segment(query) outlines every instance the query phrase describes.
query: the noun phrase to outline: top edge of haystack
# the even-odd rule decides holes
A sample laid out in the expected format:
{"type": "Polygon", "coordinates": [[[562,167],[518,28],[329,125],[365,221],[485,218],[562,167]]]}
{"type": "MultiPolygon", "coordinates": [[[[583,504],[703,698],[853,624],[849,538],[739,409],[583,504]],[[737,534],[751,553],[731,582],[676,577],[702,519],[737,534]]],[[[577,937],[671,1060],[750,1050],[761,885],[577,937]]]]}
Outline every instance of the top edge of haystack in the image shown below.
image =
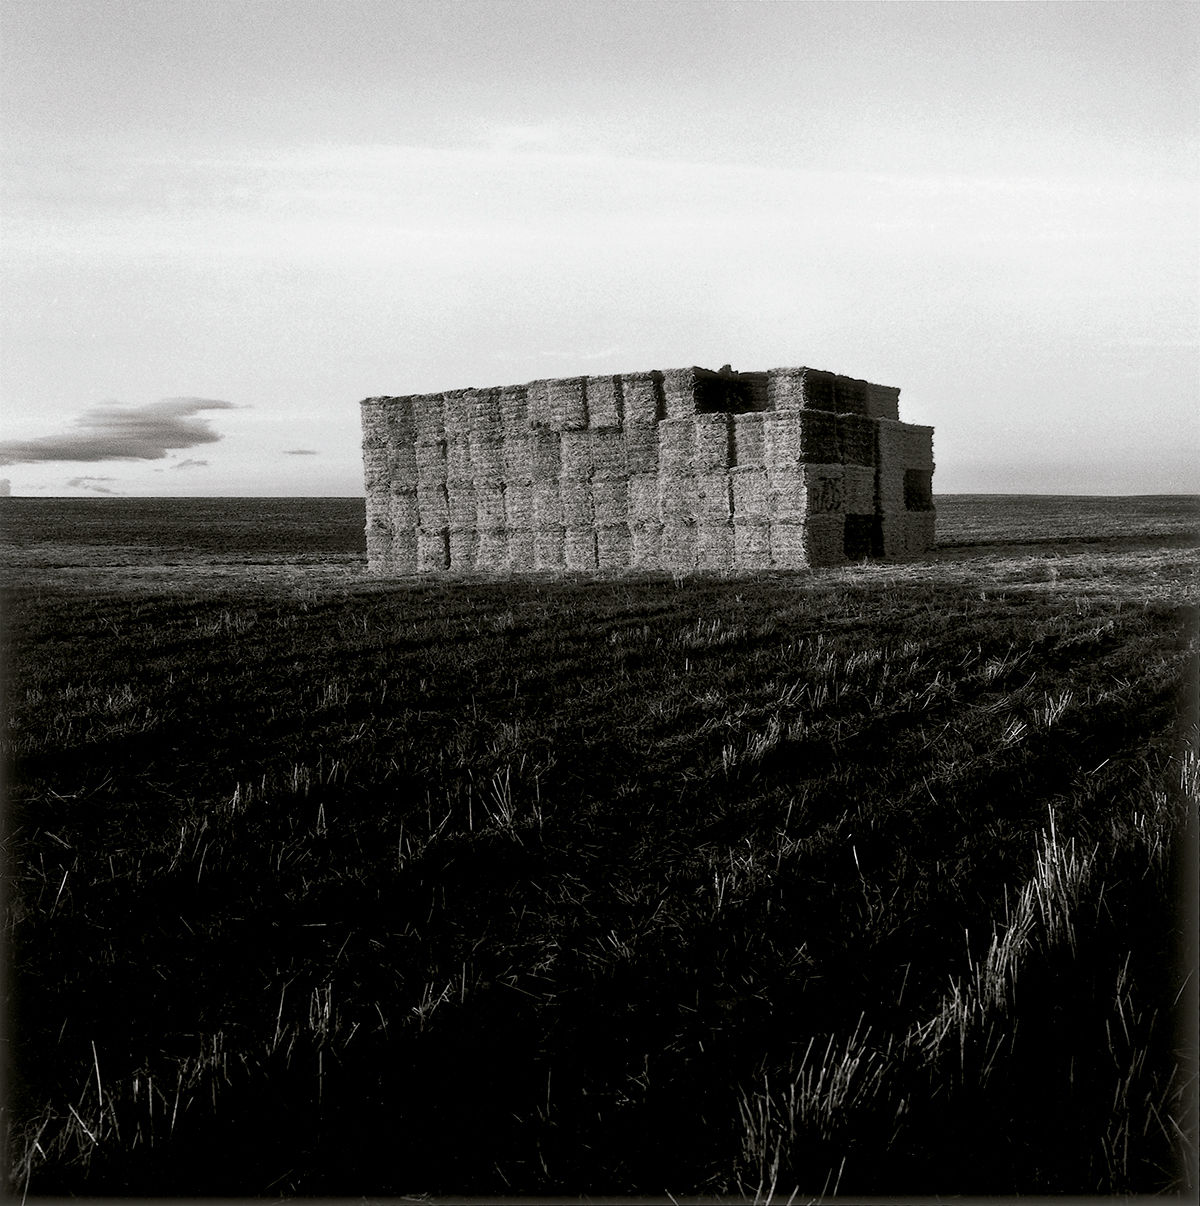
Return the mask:
{"type": "Polygon", "coordinates": [[[852,383],[860,389],[868,389],[895,400],[900,393],[900,388],[808,365],[779,365],[763,369],[734,369],[727,364],[717,369],[699,365],[686,365],[663,369],[647,369],[595,374],[572,374],[555,377],[535,378],[525,382],[490,386],[461,386],[438,390],[423,391],[404,395],[374,395],[361,400],[359,406],[404,404],[422,399],[484,394],[511,394],[557,383],[581,384],[589,381],[636,380],[654,379],[671,381],[724,379],[729,380],[751,377],[810,379],[823,383],[852,383]]]}

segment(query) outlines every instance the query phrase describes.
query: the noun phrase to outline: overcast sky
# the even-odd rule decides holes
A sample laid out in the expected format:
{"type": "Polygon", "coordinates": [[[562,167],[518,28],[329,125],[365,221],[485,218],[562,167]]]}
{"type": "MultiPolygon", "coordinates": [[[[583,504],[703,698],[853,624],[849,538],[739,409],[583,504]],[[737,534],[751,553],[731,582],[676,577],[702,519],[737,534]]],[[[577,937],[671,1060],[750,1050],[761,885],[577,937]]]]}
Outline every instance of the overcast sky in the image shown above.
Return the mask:
{"type": "Polygon", "coordinates": [[[750,369],[802,363],[902,387],[901,418],[934,425],[939,491],[1127,493],[1200,491],[1200,308],[1197,183],[1200,100],[1200,4],[982,3],[450,3],[443,0],[2,0],[4,263],[1,470],[16,494],[311,495],[362,493],[357,402],[361,397],[695,364],[750,369]]]}

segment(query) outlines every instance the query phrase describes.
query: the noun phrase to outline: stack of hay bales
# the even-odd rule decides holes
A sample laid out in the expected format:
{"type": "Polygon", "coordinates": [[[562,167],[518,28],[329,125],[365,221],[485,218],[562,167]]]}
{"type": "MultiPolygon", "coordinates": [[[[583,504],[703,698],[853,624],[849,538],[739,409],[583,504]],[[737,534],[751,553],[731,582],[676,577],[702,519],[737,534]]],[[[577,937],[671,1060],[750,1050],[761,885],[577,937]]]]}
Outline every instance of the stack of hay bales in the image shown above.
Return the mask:
{"type": "Polygon", "coordinates": [[[908,424],[894,420],[882,419],[877,422],[877,507],[881,536],[880,554],[889,558],[900,558],[918,555],[932,548],[936,516],[932,499],[932,476],[934,468],[931,427],[908,424]]]}
{"type": "Polygon", "coordinates": [[[860,413],[845,413],[838,416],[837,433],[840,460],[843,467],[843,504],[844,508],[843,551],[848,560],[859,560],[881,553],[881,539],[876,514],[876,439],[875,422],[860,413]]]}
{"type": "Polygon", "coordinates": [[[374,397],[363,400],[361,405],[362,441],[366,511],[366,526],[365,530],[368,565],[372,572],[383,572],[391,568],[392,549],[391,490],[392,451],[389,446],[389,405],[394,399],[374,397]]]}
{"type": "Polygon", "coordinates": [[[697,568],[705,570],[728,570],[732,568],[734,543],[732,484],[730,473],[733,452],[732,437],[732,415],[726,412],[695,413],[692,420],[694,426],[693,449],[695,480],[695,514],[696,518],[695,563],[697,568]]]}
{"type": "Polygon", "coordinates": [[[933,542],[932,429],[898,422],[898,390],[810,368],[780,368],[750,374],[691,368],[535,381],[524,385],[364,400],[362,407],[368,561],[373,572],[671,569],[725,571],[829,565],[873,555],[902,556],[925,552],[933,542]]]}
{"type": "Polygon", "coordinates": [[[774,411],[808,409],[835,412],[835,374],[805,367],[794,368],[783,367],[767,370],[767,395],[768,409],[774,411]]]}
{"type": "Polygon", "coordinates": [[[449,505],[447,489],[447,444],[445,436],[443,396],[439,394],[416,395],[411,399],[417,479],[417,510],[416,553],[417,569],[423,571],[443,570],[449,567],[449,505]]]}
{"type": "Polygon", "coordinates": [[[639,569],[657,569],[663,566],[663,520],[659,492],[660,450],[659,422],[666,416],[665,388],[663,374],[654,371],[621,375],[622,430],[628,474],[628,523],[630,534],[630,566],[639,569]]]}
{"type": "Polygon", "coordinates": [[[730,476],[733,541],[732,567],[739,570],[769,569],[771,565],[769,484],[766,454],[766,415],[752,410],[732,416],[732,448],[730,476]]]}
{"type": "Polygon", "coordinates": [[[776,568],[794,568],[839,563],[843,558],[844,524],[844,474],[838,451],[838,423],[834,413],[815,409],[788,409],[766,414],[764,424],[771,558],[776,568]]]}

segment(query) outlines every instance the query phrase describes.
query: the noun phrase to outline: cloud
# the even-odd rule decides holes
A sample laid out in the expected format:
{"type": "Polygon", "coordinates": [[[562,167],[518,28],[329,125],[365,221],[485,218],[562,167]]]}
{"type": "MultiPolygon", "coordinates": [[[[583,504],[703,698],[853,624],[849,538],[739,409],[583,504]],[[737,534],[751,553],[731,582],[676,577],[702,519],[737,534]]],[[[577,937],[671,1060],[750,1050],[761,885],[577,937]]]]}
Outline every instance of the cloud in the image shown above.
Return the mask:
{"type": "Polygon", "coordinates": [[[115,481],[115,478],[106,476],[83,476],[70,479],[67,483],[68,488],[79,488],[89,490],[96,493],[112,495],[117,492],[98,483],[115,481]]]}
{"type": "Polygon", "coordinates": [[[10,479],[0,479],[0,497],[7,497],[11,495],[11,483],[10,479]]]}
{"type": "Polygon", "coordinates": [[[188,458],[170,467],[175,470],[199,467],[204,467],[209,465],[209,461],[205,459],[198,459],[188,458]]]}
{"type": "Polygon", "coordinates": [[[45,462],[94,462],[112,460],[155,460],[165,458],[168,450],[188,448],[218,441],[224,437],[210,428],[209,420],[194,418],[202,410],[235,409],[234,404],[226,401],[190,397],[166,398],[137,408],[108,405],[93,408],[74,422],[77,430],[60,435],[0,442],[0,464],[23,464],[45,462]]]}
{"type": "Polygon", "coordinates": [[[316,450],[306,449],[289,449],[284,452],[285,455],[294,456],[314,456],[319,454],[316,450]]]}

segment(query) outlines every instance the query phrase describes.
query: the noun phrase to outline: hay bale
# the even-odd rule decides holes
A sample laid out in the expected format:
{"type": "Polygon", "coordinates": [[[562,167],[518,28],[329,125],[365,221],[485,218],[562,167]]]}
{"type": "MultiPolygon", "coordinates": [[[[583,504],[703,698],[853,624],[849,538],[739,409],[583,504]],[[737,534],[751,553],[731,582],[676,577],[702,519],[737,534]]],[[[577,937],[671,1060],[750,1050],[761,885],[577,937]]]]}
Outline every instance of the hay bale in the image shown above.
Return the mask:
{"type": "Polygon", "coordinates": [[[561,472],[561,438],[559,434],[545,429],[533,429],[529,434],[531,462],[531,474],[533,482],[545,482],[557,480],[561,472]]]}
{"type": "Polygon", "coordinates": [[[433,572],[445,570],[449,564],[449,555],[448,534],[446,530],[430,530],[419,527],[416,534],[417,553],[416,551],[417,569],[421,572],[433,572]]]}
{"type": "Polygon", "coordinates": [[[534,526],[533,505],[533,488],[531,484],[507,480],[505,484],[503,496],[505,517],[505,526],[510,530],[530,529],[534,526]]]}
{"type": "Polygon", "coordinates": [[[835,409],[840,413],[867,416],[869,412],[869,383],[863,380],[839,375],[835,377],[834,390],[835,409]]]}
{"type": "Polygon", "coordinates": [[[469,439],[469,450],[471,474],[473,479],[502,479],[504,475],[503,443],[500,439],[474,434],[469,439]]]}
{"type": "Polygon", "coordinates": [[[594,516],[594,526],[598,529],[604,529],[627,526],[629,518],[629,484],[627,479],[605,479],[597,478],[592,481],[592,501],[594,516]]]}
{"type": "Polygon", "coordinates": [[[594,429],[621,428],[623,419],[623,401],[620,376],[615,375],[589,376],[586,380],[586,393],[588,425],[594,429]]]}
{"type": "Polygon", "coordinates": [[[623,374],[621,378],[625,428],[640,427],[652,427],[661,419],[666,417],[665,400],[663,389],[663,374],[654,371],[639,373],[623,374]]]}
{"type": "Polygon", "coordinates": [[[696,568],[697,552],[696,546],[697,540],[695,523],[670,520],[664,522],[661,529],[660,567],[683,572],[696,568]]]}
{"type": "Polygon", "coordinates": [[[837,440],[840,460],[847,465],[873,466],[876,458],[876,428],[874,420],[855,414],[840,414],[837,419],[837,440]]]}
{"type": "Polygon", "coordinates": [[[721,571],[732,569],[733,564],[734,533],[732,524],[702,521],[696,525],[696,565],[700,570],[721,571]]]}
{"type": "Polygon", "coordinates": [[[664,523],[692,523],[695,519],[697,511],[697,487],[694,475],[673,475],[659,474],[658,479],[658,512],[664,523]]]}
{"type": "Polygon", "coordinates": [[[874,467],[851,464],[843,466],[843,506],[847,515],[862,516],[875,515],[875,496],[876,476],[874,467]]]}
{"type": "Polygon", "coordinates": [[[631,566],[641,569],[661,569],[662,529],[661,523],[645,522],[637,522],[631,526],[631,566]]]}
{"type": "Polygon", "coordinates": [[[503,435],[501,415],[501,391],[499,387],[481,389],[474,389],[467,391],[467,397],[470,407],[470,434],[484,439],[499,440],[503,435]]]}
{"type": "Polygon", "coordinates": [[[630,567],[632,559],[632,535],[627,525],[599,527],[596,532],[596,551],[598,568],[606,570],[626,569],[630,567]]]}
{"type": "Polygon", "coordinates": [[[867,389],[867,403],[866,414],[873,419],[880,419],[899,420],[899,388],[884,386],[868,382],[867,389]]]}
{"type": "Polygon", "coordinates": [[[413,400],[411,396],[385,398],[383,409],[389,443],[414,443],[417,439],[413,414],[413,400]]]}
{"type": "Polygon", "coordinates": [[[386,569],[391,553],[393,534],[392,526],[385,512],[372,512],[369,508],[366,521],[365,536],[368,565],[372,572],[382,572],[386,569]]]}
{"type": "Polygon", "coordinates": [[[460,481],[448,482],[447,487],[449,518],[449,526],[451,530],[475,530],[477,526],[477,512],[475,486],[473,481],[460,481]]]}
{"type": "Polygon", "coordinates": [[[652,425],[627,425],[623,430],[624,448],[628,474],[656,473],[659,467],[659,442],[656,427],[652,425]]]}
{"type": "Polygon", "coordinates": [[[470,570],[475,569],[478,553],[478,531],[472,527],[468,529],[451,529],[448,534],[449,562],[451,569],[470,570]]]}
{"type": "Polygon", "coordinates": [[[695,430],[694,441],[693,464],[697,472],[706,472],[714,470],[726,470],[732,462],[731,416],[726,413],[702,413],[694,416],[693,421],[695,430]]]}
{"type": "Polygon", "coordinates": [[[586,395],[586,377],[571,377],[550,380],[548,384],[551,421],[552,428],[563,432],[582,430],[588,426],[588,417],[586,395]]]}
{"type": "Polygon", "coordinates": [[[501,388],[499,400],[500,418],[505,440],[517,435],[527,435],[530,426],[529,417],[529,404],[527,387],[523,385],[509,385],[501,388]]]}
{"type": "Polygon", "coordinates": [[[883,419],[877,422],[878,440],[877,498],[880,514],[898,514],[908,510],[908,501],[917,501],[920,506],[932,506],[932,474],[934,469],[932,453],[932,428],[883,419]],[[929,494],[928,501],[921,501],[927,480],[929,494]],[[910,476],[908,471],[918,471],[910,476]]]}
{"type": "Polygon", "coordinates": [[[392,491],[387,497],[387,515],[393,531],[415,530],[419,525],[419,507],[417,490],[392,491]]]}
{"type": "Polygon", "coordinates": [[[505,480],[509,482],[531,483],[533,479],[533,436],[528,432],[507,434],[502,445],[502,467],[505,480]]]}
{"type": "Polygon", "coordinates": [[[528,421],[531,428],[547,430],[553,429],[553,416],[549,394],[550,380],[540,379],[526,384],[527,409],[528,421]]]}
{"type": "Polygon", "coordinates": [[[765,467],[765,448],[764,415],[760,413],[741,413],[733,416],[731,464],[739,467],[756,468],[765,467]]]}
{"type": "Polygon", "coordinates": [[[906,551],[909,556],[924,556],[936,546],[936,511],[930,510],[909,512],[905,518],[905,537],[906,551]]]}
{"type": "Polygon", "coordinates": [[[705,523],[727,523],[731,521],[733,510],[731,477],[729,473],[724,471],[699,472],[695,476],[696,517],[699,521],[705,523]]]}
{"type": "Polygon", "coordinates": [[[767,371],[767,389],[768,409],[774,412],[810,409],[835,411],[835,374],[806,367],[781,367],[767,371]]]}
{"type": "Polygon", "coordinates": [[[934,468],[932,444],[933,427],[905,423],[884,419],[877,422],[878,442],[878,462],[881,467],[908,469],[925,469],[932,472],[934,468]]]}
{"type": "Polygon", "coordinates": [[[787,522],[771,523],[770,528],[772,566],[782,569],[792,569],[840,564],[844,561],[844,522],[842,516],[813,516],[801,523],[787,522]]]}
{"type": "Polygon", "coordinates": [[[592,473],[593,478],[626,478],[629,472],[626,451],[626,443],[624,433],[616,429],[590,430],[591,441],[592,473]]]}
{"type": "Polygon", "coordinates": [[[443,483],[447,480],[447,445],[443,442],[418,443],[414,450],[417,467],[418,485],[429,485],[443,483]]]}
{"type": "Polygon", "coordinates": [[[534,568],[540,570],[561,570],[565,568],[565,547],[564,532],[561,528],[552,528],[536,529],[533,537],[534,555],[534,568]]]}
{"type": "Polygon", "coordinates": [[[415,489],[420,477],[416,456],[416,446],[412,443],[396,445],[390,452],[385,471],[385,479],[392,489],[398,488],[404,490],[415,489]]]}
{"type": "Polygon", "coordinates": [[[691,418],[697,411],[696,399],[698,372],[696,366],[666,370],[662,374],[662,385],[666,419],[691,418]]]}
{"type": "Polygon", "coordinates": [[[589,479],[593,471],[593,440],[595,433],[585,430],[565,430],[561,436],[561,478],[589,479]]]}
{"type": "Polygon", "coordinates": [[[905,470],[901,468],[880,467],[876,471],[876,509],[880,515],[899,515],[906,512],[905,497],[905,470]]]}
{"type": "Polygon", "coordinates": [[[578,528],[592,528],[594,516],[591,482],[584,478],[565,477],[559,480],[559,490],[562,506],[563,524],[567,529],[578,528]]]}
{"type": "Polygon", "coordinates": [[[837,434],[837,416],[828,412],[807,410],[772,413],[764,416],[764,449],[767,468],[773,470],[801,463],[834,463],[839,461],[837,434]]]}
{"type": "Polygon", "coordinates": [[[735,523],[765,523],[770,517],[768,494],[768,476],[765,469],[755,468],[736,468],[730,471],[730,482],[732,498],[732,515],[735,523]]]}
{"type": "Polygon", "coordinates": [[[446,445],[446,481],[470,481],[474,475],[472,464],[470,444],[467,439],[448,441],[446,445]]]}
{"type": "Polygon", "coordinates": [[[491,527],[485,528],[481,526],[478,535],[478,547],[474,568],[489,572],[499,572],[508,568],[508,532],[502,527],[491,527]]]}
{"type": "Polygon", "coordinates": [[[562,497],[559,482],[556,480],[548,482],[535,482],[532,487],[532,526],[536,529],[560,529],[565,527],[562,497]]]}
{"type": "Polygon", "coordinates": [[[692,416],[681,419],[665,419],[657,424],[658,446],[658,467],[660,474],[672,476],[694,472],[696,428],[692,416]]]}
{"type": "Polygon", "coordinates": [[[904,501],[905,509],[910,512],[925,512],[934,510],[932,492],[932,471],[921,469],[905,469],[904,474],[904,501]]]}
{"type": "Polygon", "coordinates": [[[935,545],[936,514],[933,510],[881,515],[878,520],[881,534],[882,556],[894,560],[925,556],[935,545]]]}
{"type": "Polygon", "coordinates": [[[840,464],[804,464],[803,469],[807,513],[811,516],[822,514],[842,514],[844,510],[844,467],[840,464]]]}
{"type": "Polygon", "coordinates": [[[445,440],[443,399],[441,394],[413,395],[411,402],[416,443],[430,443],[445,440]]]}
{"type": "Polygon", "coordinates": [[[789,523],[801,523],[810,516],[820,514],[841,514],[844,509],[844,468],[839,464],[815,465],[802,464],[767,473],[768,513],[771,519],[789,523]]]}
{"type": "Polygon", "coordinates": [[[472,431],[472,409],[468,390],[459,389],[444,392],[442,396],[443,412],[443,425],[445,438],[449,441],[465,442],[472,431]]]}
{"type": "Polygon", "coordinates": [[[758,524],[740,523],[734,522],[733,527],[733,568],[740,570],[762,570],[771,568],[770,526],[766,523],[758,524]]]}
{"type": "Polygon", "coordinates": [[[803,467],[799,465],[790,465],[783,468],[766,471],[767,491],[766,513],[771,522],[800,523],[807,513],[807,497],[803,467]]]}
{"type": "Polygon", "coordinates": [[[416,492],[419,526],[429,530],[439,530],[447,527],[449,523],[449,513],[447,489],[444,483],[436,484],[419,484],[416,492]]]}
{"type": "Polygon", "coordinates": [[[597,568],[596,532],[591,526],[584,528],[568,527],[564,533],[564,561],[566,569],[574,571],[590,571],[597,568]]]}
{"type": "Polygon", "coordinates": [[[883,556],[894,562],[904,558],[925,556],[932,548],[936,538],[937,511],[905,511],[897,515],[879,515],[879,525],[883,546],[883,556]]]}
{"type": "Polygon", "coordinates": [[[508,568],[510,572],[519,573],[532,572],[536,567],[534,531],[525,528],[509,528],[508,533],[508,568]]]}
{"type": "Polygon", "coordinates": [[[393,531],[391,549],[385,561],[386,570],[395,573],[411,573],[416,571],[418,567],[417,544],[417,530],[412,528],[393,531]]]}
{"type": "Polygon", "coordinates": [[[630,474],[628,481],[630,519],[632,523],[649,523],[657,525],[661,523],[661,513],[659,507],[659,486],[657,474],[651,473],[630,474]]]}
{"type": "Polygon", "coordinates": [[[808,561],[809,566],[829,566],[843,564],[845,560],[844,545],[844,515],[811,515],[803,525],[808,561]]]}
{"type": "Polygon", "coordinates": [[[505,521],[505,483],[500,479],[475,479],[476,525],[480,531],[504,529],[505,521]]]}
{"type": "Polygon", "coordinates": [[[364,443],[362,450],[362,459],[364,470],[364,483],[368,493],[377,488],[386,489],[390,480],[389,476],[391,457],[391,452],[385,443],[364,443]]]}

